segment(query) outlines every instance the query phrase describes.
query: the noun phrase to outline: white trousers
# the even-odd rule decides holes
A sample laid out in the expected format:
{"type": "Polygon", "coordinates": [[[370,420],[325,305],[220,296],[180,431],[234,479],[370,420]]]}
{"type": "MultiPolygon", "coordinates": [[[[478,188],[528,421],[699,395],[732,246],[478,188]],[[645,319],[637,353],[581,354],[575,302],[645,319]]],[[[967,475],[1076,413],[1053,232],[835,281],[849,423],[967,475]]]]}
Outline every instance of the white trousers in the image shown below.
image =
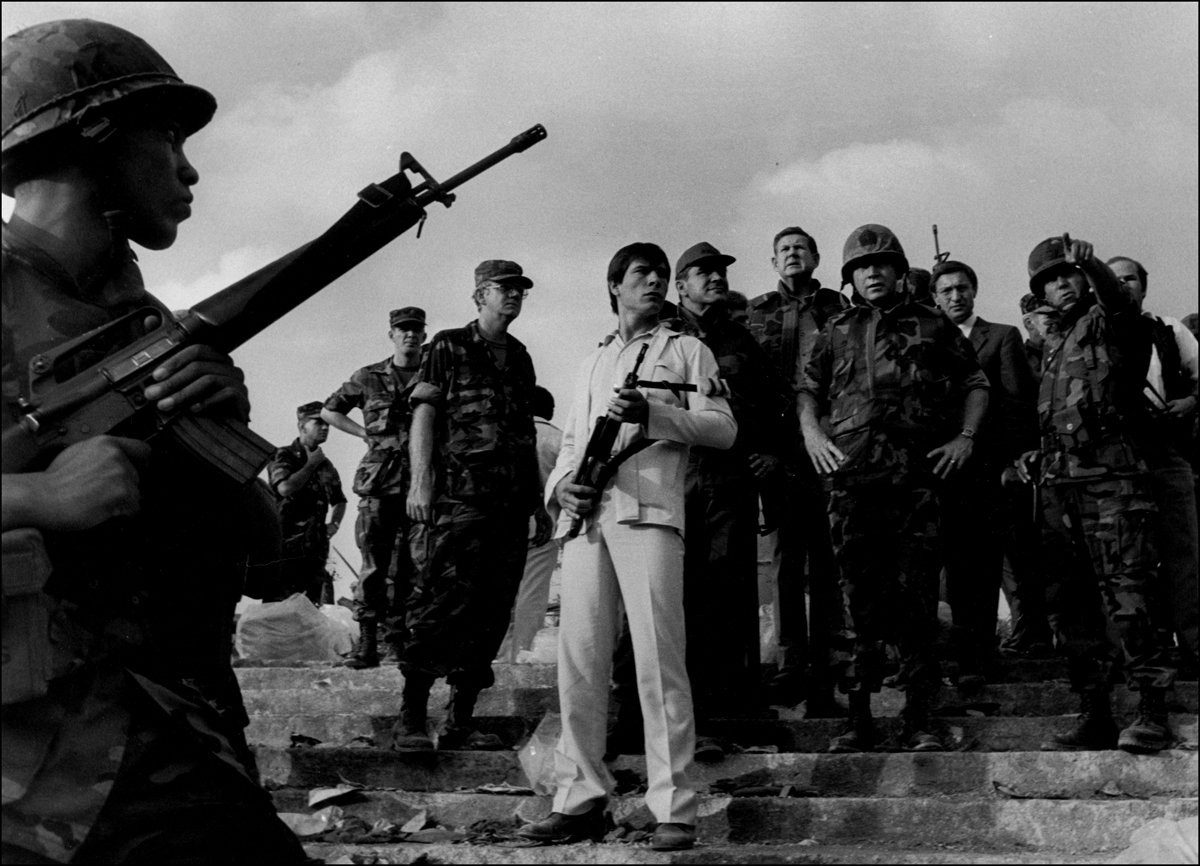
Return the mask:
{"type": "Polygon", "coordinates": [[[691,690],[686,670],[683,600],[684,541],[675,529],[661,526],[618,525],[603,500],[598,521],[593,522],[587,534],[567,541],[564,548],[559,639],[558,681],[563,730],[555,755],[557,790],[552,810],[576,816],[607,800],[615,782],[604,763],[612,657],[623,599],[632,636],[641,709],[643,714],[648,782],[646,804],[657,822],[695,824],[698,802],[694,781],[695,731],[691,690]]]}
{"type": "Polygon", "coordinates": [[[519,588],[509,629],[497,657],[498,661],[515,662],[520,652],[531,648],[535,637],[544,625],[550,594],[553,573],[558,564],[560,541],[552,540],[545,545],[530,549],[527,553],[524,574],[519,588]]]}

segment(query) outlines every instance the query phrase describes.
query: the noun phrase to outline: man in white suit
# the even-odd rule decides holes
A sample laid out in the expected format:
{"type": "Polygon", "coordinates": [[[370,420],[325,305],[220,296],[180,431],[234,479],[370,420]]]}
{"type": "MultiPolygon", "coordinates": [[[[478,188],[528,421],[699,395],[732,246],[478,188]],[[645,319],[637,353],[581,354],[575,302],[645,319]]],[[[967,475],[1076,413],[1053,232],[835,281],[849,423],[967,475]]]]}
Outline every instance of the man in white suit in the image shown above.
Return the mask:
{"type": "Polygon", "coordinates": [[[557,792],[550,817],[522,828],[522,836],[550,843],[602,838],[605,831],[605,808],[614,782],[603,761],[612,655],[623,600],[633,641],[649,780],[646,803],[658,823],[651,845],[657,850],[679,850],[694,844],[697,797],[692,780],[695,734],[691,692],[685,665],[683,574],[684,485],[690,445],[729,449],[736,439],[737,425],[720,390],[718,365],[712,353],[698,340],[659,324],[659,314],[669,285],[670,269],[665,253],[654,244],[636,243],[620,249],[609,264],[607,286],[618,327],[581,366],[558,460],[545,488],[549,510],[559,512],[557,536],[566,536],[575,518],[582,518],[582,531],[564,544],[558,676],[563,732],[556,753],[557,792]],[[612,453],[625,457],[601,489],[573,483],[594,423],[604,416],[623,422],[612,453]],[[640,358],[639,380],[693,388],[625,388],[623,383],[640,358]]]}

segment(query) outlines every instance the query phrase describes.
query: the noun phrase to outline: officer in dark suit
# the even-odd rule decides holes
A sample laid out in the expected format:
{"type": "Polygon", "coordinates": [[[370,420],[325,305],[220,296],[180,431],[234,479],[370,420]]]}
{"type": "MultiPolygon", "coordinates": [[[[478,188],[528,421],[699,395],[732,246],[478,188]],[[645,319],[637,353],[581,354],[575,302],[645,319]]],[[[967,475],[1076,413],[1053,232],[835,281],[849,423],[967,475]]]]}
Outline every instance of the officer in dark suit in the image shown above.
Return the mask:
{"type": "MultiPolygon", "coordinates": [[[[1029,544],[1008,544],[1011,508],[1006,506],[1010,493],[1015,509],[1025,502],[1025,523],[1029,524],[1028,487],[1022,484],[1011,465],[1024,451],[1037,447],[1036,418],[1037,386],[1017,327],[986,322],[974,313],[978,277],[969,265],[955,261],[939,262],[932,274],[933,301],[955,323],[971,343],[990,386],[989,410],[976,436],[975,459],[946,482],[942,516],[947,596],[953,613],[955,653],[959,664],[959,688],[982,686],[987,665],[995,652],[997,612],[1003,556],[1007,551],[1017,584],[1031,585],[1036,564],[1029,544]]],[[[1033,538],[1030,527],[1025,540],[1033,538]]]]}

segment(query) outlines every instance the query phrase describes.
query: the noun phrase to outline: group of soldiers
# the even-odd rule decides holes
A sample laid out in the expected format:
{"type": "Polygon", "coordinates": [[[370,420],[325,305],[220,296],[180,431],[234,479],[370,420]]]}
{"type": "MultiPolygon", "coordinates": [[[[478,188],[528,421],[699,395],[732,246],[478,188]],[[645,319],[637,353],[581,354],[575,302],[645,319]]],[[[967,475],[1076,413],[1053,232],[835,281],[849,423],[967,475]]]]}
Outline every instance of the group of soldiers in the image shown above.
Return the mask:
{"type": "MultiPolygon", "coordinates": [[[[844,715],[834,689],[848,695],[849,718],[829,749],[857,753],[877,746],[869,697],[887,683],[906,692],[900,747],[921,752],[944,748],[929,712],[943,675],[934,646],[941,571],[954,617],[958,688],[984,683],[994,654],[1002,557],[1009,556],[1018,653],[1062,648],[1083,707],[1077,725],[1044,747],[1158,752],[1172,743],[1164,699],[1176,673],[1168,642],[1196,652],[1195,337],[1142,311],[1148,274],[1134,259],[1098,260],[1089,242],[1051,236],[1029,254],[1028,347],[1013,327],[985,322],[974,313],[978,276],[965,262],[941,261],[923,282],[889,228],[864,224],[843,246],[840,292],[819,285],[817,240],[796,225],[781,229],[771,245],[779,286],[739,307],[728,285],[733,258],[702,242],[671,263],[660,246],[638,242],[616,251],[604,279],[616,328],[581,364],[560,441],[539,447],[549,417],[529,353],[510,331],[534,282],[515,261],[487,259],[474,270],[475,320],[425,341],[425,312],[406,306],[389,314],[392,357],[359,370],[327,400],[299,407],[297,440],[274,455],[267,489],[218,477],[172,439],[94,436],[4,477],[5,664],[3,855],[6,862],[305,862],[301,846],[274,814],[244,738],[247,717],[229,661],[228,628],[250,562],[281,561],[285,589],[327,601],[324,563],[346,501],[321,446],[331,425],[368,445],[354,478],[363,564],[355,598],[363,639],[353,666],[378,665],[385,639],[405,676],[392,747],[431,753],[427,701],[437,677],[452,687],[437,750],[498,749],[473,719],[524,584],[544,593],[525,568],[531,549],[563,559],[558,679],[564,732],[556,750],[553,812],[520,832],[547,844],[602,837],[613,781],[603,757],[641,735],[657,850],[690,848],[698,809],[692,762],[722,758],[712,720],[806,701],[809,715],[844,715]],[[778,529],[780,660],[760,695],[756,537],[762,525],[778,529]],[[1109,706],[1115,637],[1140,704],[1135,720],[1119,732],[1109,706]],[[610,732],[607,712],[613,680],[621,710],[610,732]]],[[[172,314],[144,289],[129,241],[154,251],[172,245],[199,176],[182,149],[217,108],[210,93],[183,82],[151,47],[128,31],[93,21],[57,21],[4,40],[3,183],[16,205],[3,233],[3,374],[6,435],[32,405],[31,377],[47,353],[112,321],[139,339],[172,314]]],[[[198,343],[162,362],[136,403],[247,422],[251,408],[243,376],[226,354],[198,343]]],[[[55,374],[66,380],[113,349],[85,341],[55,374]]]]}

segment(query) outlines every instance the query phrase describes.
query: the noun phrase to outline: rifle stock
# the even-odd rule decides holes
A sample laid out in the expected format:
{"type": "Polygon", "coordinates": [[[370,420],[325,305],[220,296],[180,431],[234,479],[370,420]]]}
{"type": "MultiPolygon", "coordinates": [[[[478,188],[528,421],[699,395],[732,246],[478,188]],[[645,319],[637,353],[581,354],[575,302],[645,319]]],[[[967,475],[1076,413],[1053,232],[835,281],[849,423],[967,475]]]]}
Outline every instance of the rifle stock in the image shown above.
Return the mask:
{"type": "Polygon", "coordinates": [[[110,434],[148,439],[164,430],[189,451],[242,484],[255,477],[274,450],[270,443],[239,422],[178,412],[162,413],[144,399],[142,391],[152,383],[153,369],[191,344],[206,344],[226,353],[233,351],[409,229],[426,219],[426,206],[438,201],[449,207],[455,199],[450,191],[514,154],[522,152],[547,136],[540,124],[513,138],[508,144],[440,184],[408,152],[402,154],[398,173],[359,192],[357,203],[323,234],[193,306],[179,321],[164,321],[156,330],[114,352],[87,369],[60,383],[55,376],[69,357],[137,317],[151,314],[166,318],[161,310],[147,307],[32,360],[31,400],[3,433],[3,471],[7,473],[40,470],[60,450],[92,436],[110,434]],[[425,181],[414,188],[405,172],[419,174],[425,181]]]}

